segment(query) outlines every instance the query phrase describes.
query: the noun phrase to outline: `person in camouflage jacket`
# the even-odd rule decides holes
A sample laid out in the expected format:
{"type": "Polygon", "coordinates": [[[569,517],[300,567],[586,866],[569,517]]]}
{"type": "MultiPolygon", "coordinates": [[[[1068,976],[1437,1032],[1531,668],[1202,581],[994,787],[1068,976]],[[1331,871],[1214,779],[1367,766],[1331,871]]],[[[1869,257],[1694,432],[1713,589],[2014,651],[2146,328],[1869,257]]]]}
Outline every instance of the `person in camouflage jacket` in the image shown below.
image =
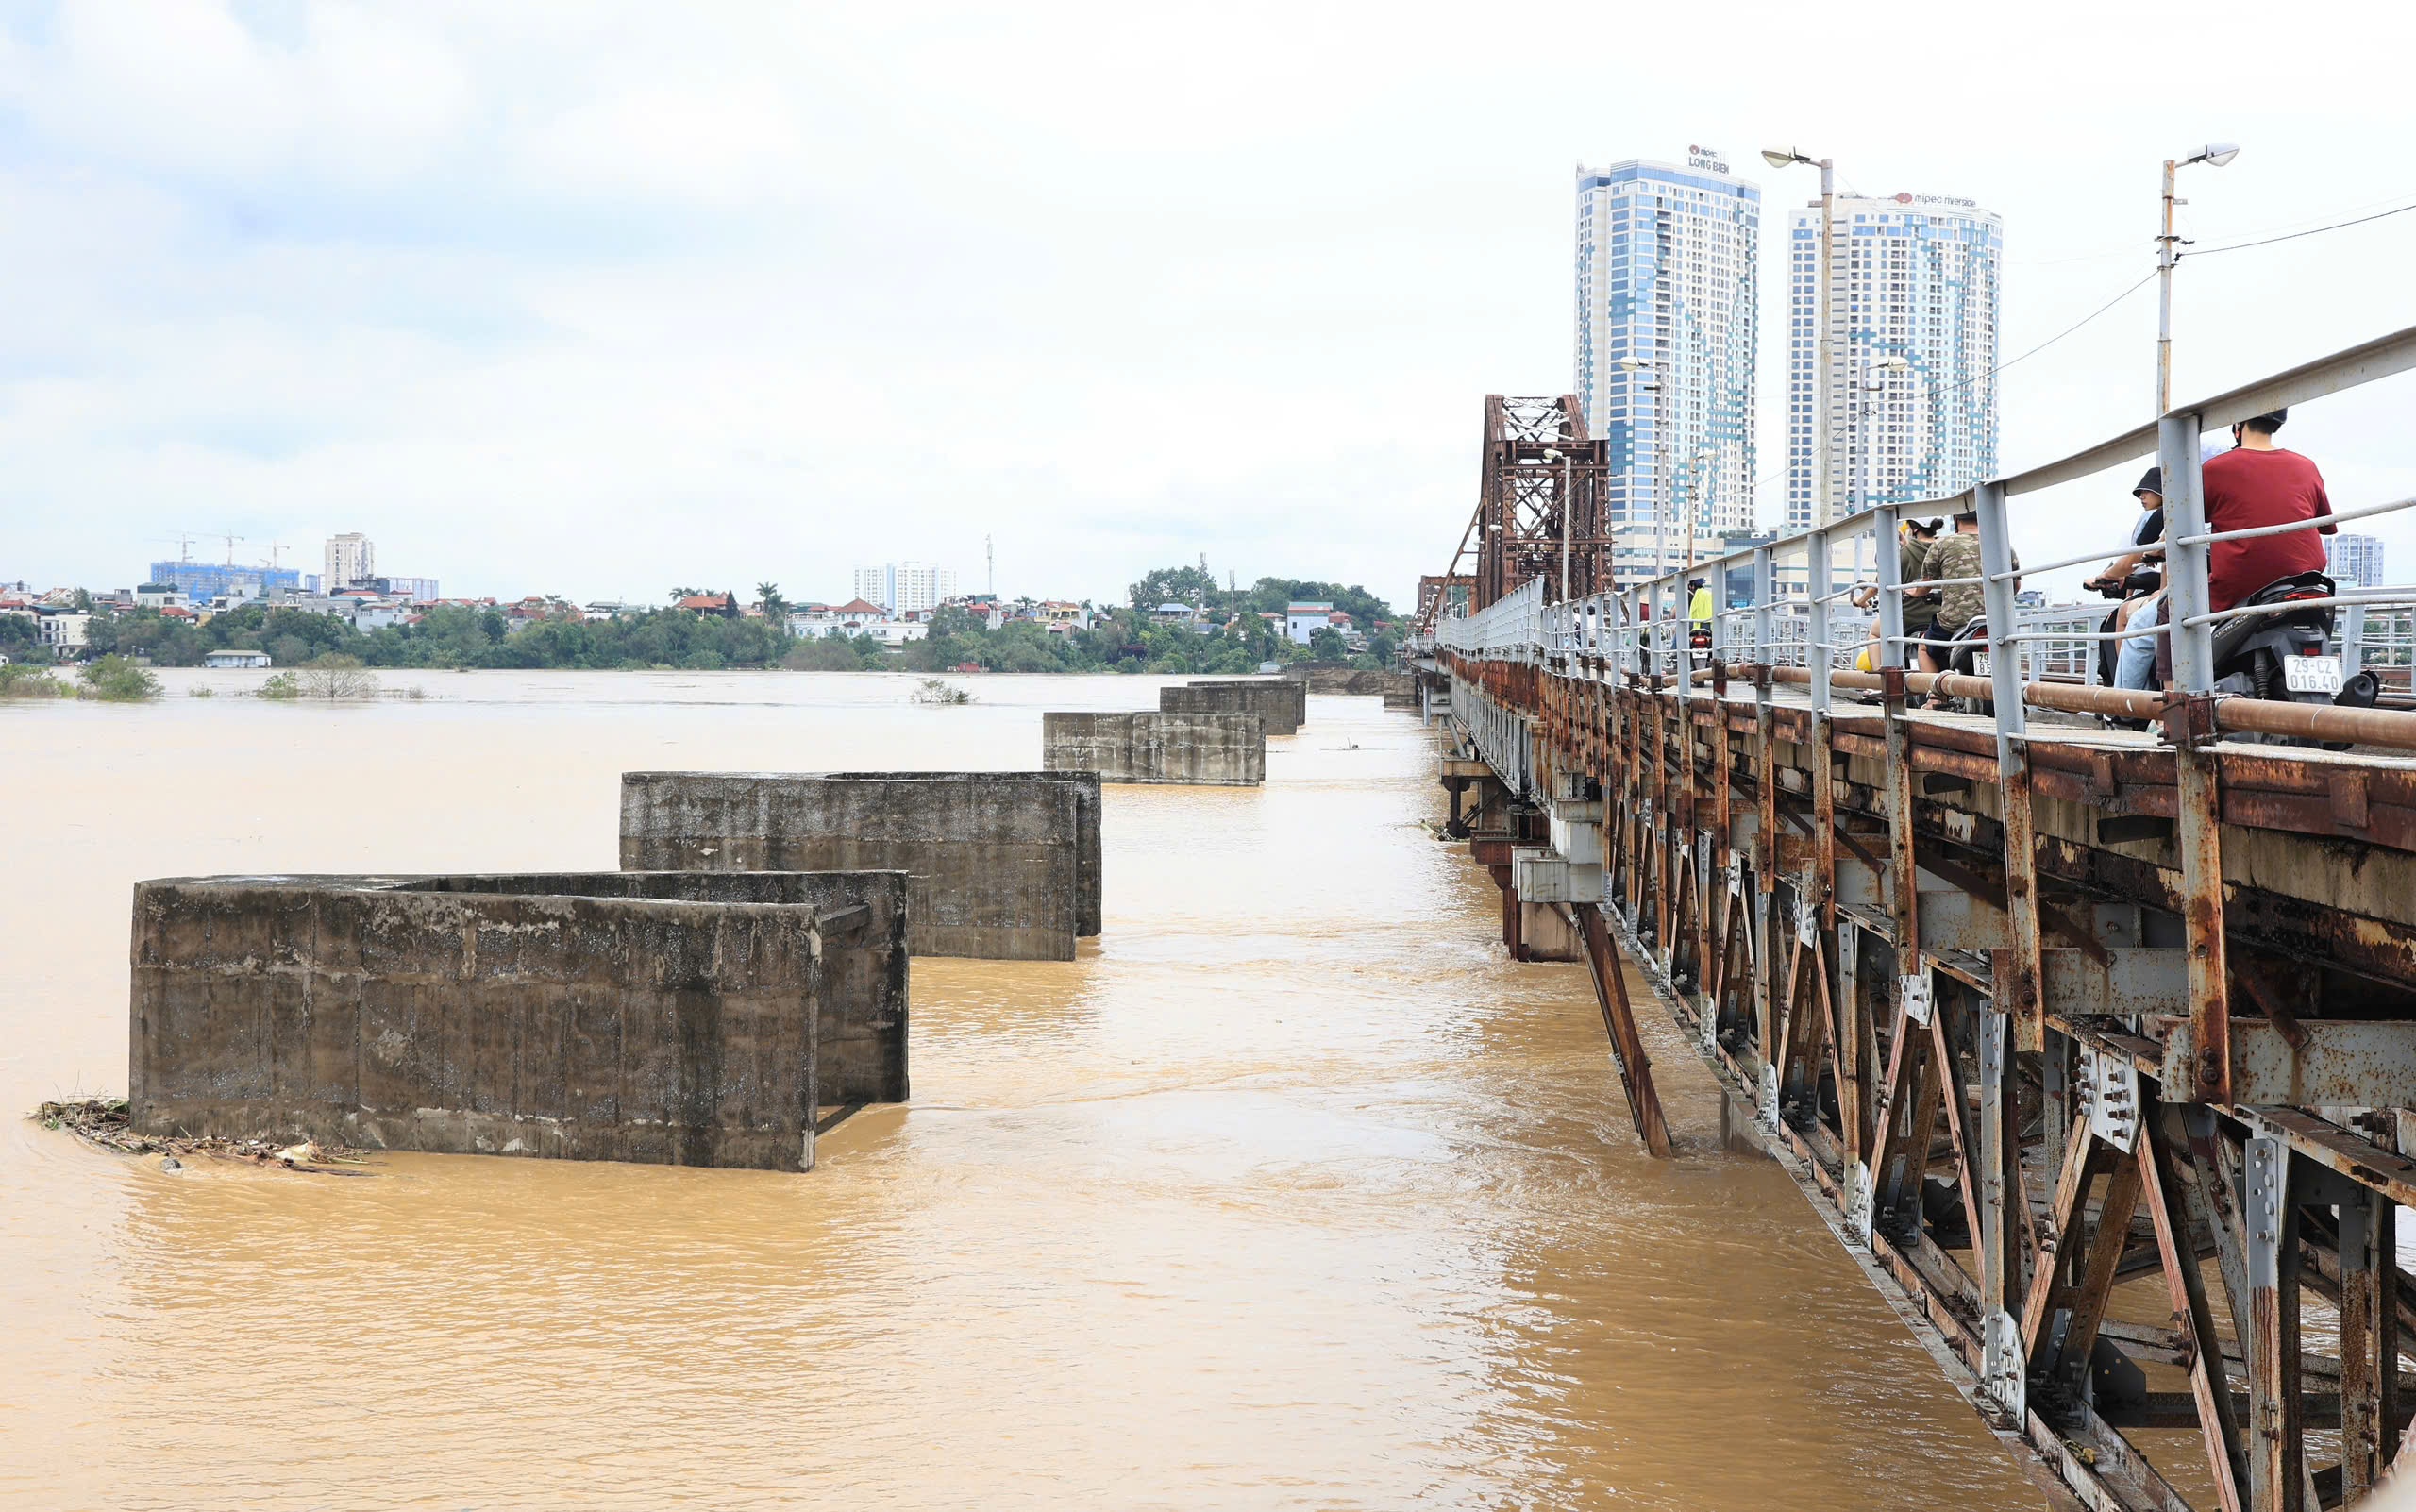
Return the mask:
{"type": "MultiPolygon", "coordinates": [[[[1944,648],[1966,624],[1985,613],[1983,571],[1977,515],[1968,512],[1956,516],[1953,530],[1932,543],[1924,556],[1921,579],[1934,582],[1939,580],[1969,579],[1976,580],[1915,590],[1920,596],[1934,598],[1938,606],[1935,621],[1921,648],[1922,670],[1934,672],[1945,670],[1944,648]]],[[[2019,556],[2013,555],[2012,566],[2019,570],[2019,556]]]]}

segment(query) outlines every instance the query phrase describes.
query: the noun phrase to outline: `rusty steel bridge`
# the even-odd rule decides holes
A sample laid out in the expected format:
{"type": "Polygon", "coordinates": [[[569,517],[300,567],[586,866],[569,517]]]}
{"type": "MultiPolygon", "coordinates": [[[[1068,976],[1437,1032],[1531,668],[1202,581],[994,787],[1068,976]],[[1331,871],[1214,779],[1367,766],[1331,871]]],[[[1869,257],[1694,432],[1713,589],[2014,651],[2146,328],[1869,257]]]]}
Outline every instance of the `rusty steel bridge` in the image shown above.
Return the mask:
{"type": "MultiPolygon", "coordinates": [[[[2201,434],[2416,367],[2416,328],[2189,406],[2064,460],[1940,500],[1885,508],[1646,582],[1612,582],[1601,452],[1573,399],[1487,399],[1480,502],[1451,570],[1424,582],[1415,657],[1451,802],[1449,832],[1502,888],[1503,943],[1518,958],[1588,962],[1638,1137],[1656,1155],[1671,1145],[1620,966],[1630,960],[1833,1232],[2006,1447],[2057,1504],[2118,1512],[2192,1507],[2300,1512],[2354,1503],[2416,1454],[2416,1279],[2402,1266],[2398,1211],[2416,1197],[2416,712],[2261,702],[2214,692],[2206,525],[2199,481],[2201,434]],[[2164,469],[2173,680],[2159,693],[2125,693],[2070,673],[2015,600],[2022,496],[2111,474],[2155,454],[2164,469]],[[1895,541],[1899,515],[1977,512],[1990,641],[1985,678],[1905,671],[1895,541]],[[1753,583],[1716,613],[1709,655],[1686,648],[1686,576],[1753,583]],[[1988,713],[1927,713],[1909,700],[1934,691],[1988,713]],[[1846,606],[1858,597],[1875,609],[1875,641],[1846,606]]],[[[2342,589],[2343,613],[2407,602],[2342,589]]],[[[2115,541],[2038,571],[2121,555],[2115,541]]]]}

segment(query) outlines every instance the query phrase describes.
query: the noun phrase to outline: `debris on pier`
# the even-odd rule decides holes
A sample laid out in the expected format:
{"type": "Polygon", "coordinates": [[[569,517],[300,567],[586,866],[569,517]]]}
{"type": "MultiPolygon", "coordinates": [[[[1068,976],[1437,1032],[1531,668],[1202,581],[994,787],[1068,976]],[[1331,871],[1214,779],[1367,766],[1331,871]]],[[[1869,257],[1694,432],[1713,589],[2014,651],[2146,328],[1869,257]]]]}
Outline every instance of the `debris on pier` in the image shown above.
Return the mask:
{"type": "Polygon", "coordinates": [[[371,1174],[364,1170],[336,1168],[366,1165],[363,1153],[344,1146],[309,1141],[294,1143],[270,1136],[244,1138],[147,1134],[132,1129],[128,1102],[124,1099],[90,1098],[40,1103],[32,1117],[46,1129],[65,1131],[95,1148],[128,1155],[161,1155],[172,1161],[198,1155],[319,1174],[350,1176],[371,1174]]]}
{"type": "Polygon", "coordinates": [[[822,1105],[907,1098],[907,876],[886,871],[527,873],[443,876],[243,876],[147,881],[135,888],[128,1118],[136,1134],[243,1139],[273,1130],[279,1149],[313,1141],[368,1148],[803,1171],[813,1167],[815,1111],[822,1105]]]}

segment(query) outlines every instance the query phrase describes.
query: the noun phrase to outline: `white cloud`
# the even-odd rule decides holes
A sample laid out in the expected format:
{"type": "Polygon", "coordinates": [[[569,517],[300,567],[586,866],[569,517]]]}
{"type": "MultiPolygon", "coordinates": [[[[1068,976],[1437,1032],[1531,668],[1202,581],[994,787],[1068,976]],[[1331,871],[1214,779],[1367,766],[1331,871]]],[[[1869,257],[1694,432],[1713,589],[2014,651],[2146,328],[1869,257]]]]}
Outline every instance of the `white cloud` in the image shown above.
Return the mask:
{"type": "MultiPolygon", "coordinates": [[[[443,2],[259,8],[105,0],[0,28],[0,576],[130,583],[155,536],[221,528],[309,546],[330,529],[369,529],[386,561],[473,591],[655,592],[674,576],[840,593],[853,559],[952,553],[966,571],[996,535],[1004,588],[1096,594],[1204,549],[1218,570],[1344,577],[1405,599],[1416,573],[1439,568],[1473,502],[1481,396],[1569,384],[1570,164],[1716,142],[1741,162],[1779,140],[1835,155],[1853,185],[1969,193],[2007,219],[2006,350],[2039,341],[2144,271],[2157,160],[2193,138],[2241,141],[2238,163],[2190,182],[2190,229],[2206,244],[2416,188],[2394,161],[2408,17],[2385,6],[2214,8],[2178,34],[2162,15],[2070,5],[2005,15],[1881,5],[1845,31],[1806,24],[1801,7],[1731,7],[1711,42],[1690,19],[1573,5],[1497,19],[1401,8],[779,7],[443,2]]],[[[2389,273],[2416,248],[2415,214],[2371,229],[2184,264],[2178,317],[2180,388],[2208,390],[2416,318],[2416,296],[2389,273]]],[[[2148,409],[2152,311],[2145,295],[2006,378],[2005,456],[2019,464],[2126,427],[2148,409]]],[[[2406,486],[2416,445],[2345,400],[2294,430],[2354,488],[2406,486]]],[[[2040,532],[2072,536],[2106,501],[2082,489],[2038,504],[2040,532]]],[[[1764,470],[1777,462],[1776,318],[1764,357],[1764,470]]],[[[1766,218],[1812,192],[1809,178],[1769,176],[1766,218]]]]}
{"type": "Polygon", "coordinates": [[[195,174],[225,181],[301,171],[344,179],[384,179],[427,166],[468,123],[470,84],[440,42],[386,11],[347,4],[314,4],[302,10],[299,33],[277,40],[248,27],[229,7],[208,0],[75,0],[58,8],[45,45],[16,43],[5,93],[47,144],[69,155],[143,171],[195,174]]]}
{"type": "Polygon", "coordinates": [[[592,194],[635,193],[660,201],[691,200],[724,210],[796,197],[813,167],[796,114],[776,90],[761,79],[731,83],[674,85],[637,81],[581,102],[522,135],[516,143],[515,165],[533,190],[592,194]]]}

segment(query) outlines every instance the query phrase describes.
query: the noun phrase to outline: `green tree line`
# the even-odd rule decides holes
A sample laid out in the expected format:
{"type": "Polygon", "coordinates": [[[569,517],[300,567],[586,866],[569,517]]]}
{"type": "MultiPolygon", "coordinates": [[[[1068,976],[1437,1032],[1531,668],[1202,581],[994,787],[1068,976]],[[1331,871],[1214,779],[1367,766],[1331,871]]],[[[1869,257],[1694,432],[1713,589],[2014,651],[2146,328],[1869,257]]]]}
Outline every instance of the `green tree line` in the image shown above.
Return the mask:
{"type": "MultiPolygon", "coordinates": [[[[1238,619],[1222,603],[1211,607],[1212,630],[1158,624],[1142,609],[1108,609],[1090,629],[1053,633],[1035,621],[1013,620],[995,630],[962,609],[942,609],[932,617],[928,637],[892,652],[868,637],[796,640],[779,619],[650,610],[604,620],[547,619],[518,628],[499,609],[440,604],[428,607],[417,623],[362,631],[334,615],[254,604],[196,622],[143,609],[91,621],[91,654],[143,657],[159,666],[199,666],[211,650],[265,650],[278,667],[295,667],[323,656],[350,656],[374,668],[716,668],[887,669],[930,672],[970,666],[999,672],[1243,673],[1273,660],[1345,660],[1340,635],[1324,630],[1305,653],[1259,613],[1279,613],[1295,598],[1331,600],[1371,636],[1367,655],[1351,660],[1381,665],[1392,645],[1373,628],[1391,614],[1388,606],[1361,588],[1266,577],[1241,596],[1238,619]]],[[[34,665],[50,662],[30,619],[0,614],[0,653],[34,665]]],[[[1175,596],[1155,591],[1190,568],[1153,572],[1132,590],[1151,609],[1175,596]]]]}

